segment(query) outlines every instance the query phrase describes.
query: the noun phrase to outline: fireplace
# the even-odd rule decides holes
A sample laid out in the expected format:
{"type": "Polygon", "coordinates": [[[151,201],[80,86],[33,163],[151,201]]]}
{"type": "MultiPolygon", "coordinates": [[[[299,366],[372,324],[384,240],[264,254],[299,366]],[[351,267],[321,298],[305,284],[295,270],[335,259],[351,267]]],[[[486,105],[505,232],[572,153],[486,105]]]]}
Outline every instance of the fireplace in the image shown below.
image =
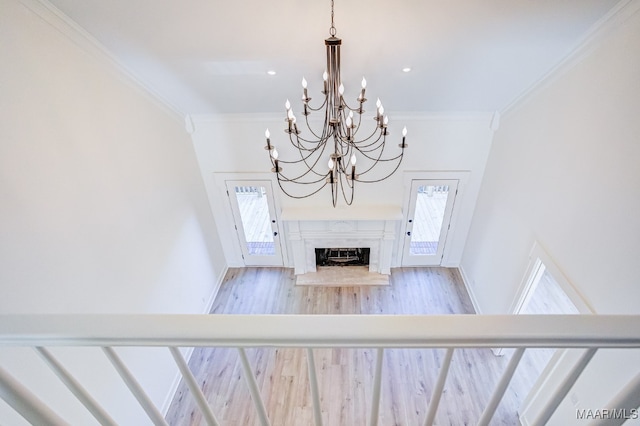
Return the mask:
{"type": "Polygon", "coordinates": [[[316,266],[369,266],[370,248],[366,247],[361,248],[315,248],[315,254],[316,266]]]}
{"type": "MultiPolygon", "coordinates": [[[[329,210],[301,208],[284,211],[282,215],[288,236],[290,258],[294,266],[296,276],[315,272],[331,257],[332,261],[350,265],[353,258],[357,257],[361,265],[369,265],[361,268],[377,274],[389,275],[397,233],[402,215],[399,209],[389,207],[365,208],[352,207],[348,209],[333,209],[329,210]],[[324,252],[333,249],[333,253],[324,252]],[[344,262],[347,257],[350,262],[344,262]],[[320,259],[316,259],[319,253],[320,259]]],[[[336,272],[347,268],[322,267],[336,272]]]]}

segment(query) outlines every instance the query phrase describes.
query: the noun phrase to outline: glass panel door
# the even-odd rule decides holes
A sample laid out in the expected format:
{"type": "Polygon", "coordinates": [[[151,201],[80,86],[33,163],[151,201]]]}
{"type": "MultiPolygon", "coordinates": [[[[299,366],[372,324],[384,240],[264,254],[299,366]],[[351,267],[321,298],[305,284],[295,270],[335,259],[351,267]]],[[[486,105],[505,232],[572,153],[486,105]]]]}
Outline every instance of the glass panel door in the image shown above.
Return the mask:
{"type": "Polygon", "coordinates": [[[244,260],[246,265],[265,266],[279,266],[283,265],[278,228],[278,222],[276,218],[270,181],[226,181],[227,191],[229,196],[234,217],[235,226],[239,239],[244,260]]]}
{"type": "Polygon", "coordinates": [[[403,265],[409,266],[428,265],[440,265],[442,257],[457,188],[458,180],[413,180],[411,188],[411,195],[407,211],[404,249],[403,256],[403,265]]]}

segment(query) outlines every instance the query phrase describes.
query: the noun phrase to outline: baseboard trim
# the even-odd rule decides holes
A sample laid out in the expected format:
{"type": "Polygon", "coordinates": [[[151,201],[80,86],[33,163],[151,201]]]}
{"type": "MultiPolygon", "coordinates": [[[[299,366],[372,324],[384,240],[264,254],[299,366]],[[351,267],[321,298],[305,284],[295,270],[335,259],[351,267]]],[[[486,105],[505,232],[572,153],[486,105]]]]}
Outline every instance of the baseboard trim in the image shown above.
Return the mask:
{"type": "Polygon", "coordinates": [[[211,312],[214,302],[220,290],[222,283],[223,283],[229,269],[229,267],[225,266],[219,275],[217,279],[216,283],[205,308],[205,312],[202,313],[207,314],[211,312]]]}
{"type": "Polygon", "coordinates": [[[470,285],[470,281],[462,265],[458,266],[458,270],[461,276],[464,285],[467,292],[468,293],[472,303],[472,305],[476,313],[477,314],[482,315],[483,313],[473,290],[470,285]]]}
{"type": "MultiPolygon", "coordinates": [[[[168,411],[175,396],[182,378],[180,371],[177,371],[166,398],[162,406],[161,412],[164,418],[168,415],[168,411]]],[[[183,351],[180,351],[185,359],[187,363],[191,356],[194,348],[187,348],[183,351]]]]}
{"type": "MultiPolygon", "coordinates": [[[[470,285],[470,281],[463,267],[461,265],[457,267],[461,277],[466,290],[469,295],[471,302],[476,314],[481,315],[483,314],[483,312],[473,290],[473,289],[470,285]]],[[[495,356],[502,356],[504,353],[503,348],[491,348],[491,349],[495,356]]]]}
{"type": "MultiPolygon", "coordinates": [[[[216,283],[210,295],[204,310],[203,314],[209,314],[213,306],[215,300],[223,283],[229,268],[227,265],[219,275],[216,281],[216,283]]],[[[177,392],[180,383],[182,379],[182,374],[178,370],[162,407],[161,413],[166,417],[171,404],[177,392]]],[[[188,364],[193,353],[194,349],[192,346],[181,351],[183,356],[188,364]]]]}

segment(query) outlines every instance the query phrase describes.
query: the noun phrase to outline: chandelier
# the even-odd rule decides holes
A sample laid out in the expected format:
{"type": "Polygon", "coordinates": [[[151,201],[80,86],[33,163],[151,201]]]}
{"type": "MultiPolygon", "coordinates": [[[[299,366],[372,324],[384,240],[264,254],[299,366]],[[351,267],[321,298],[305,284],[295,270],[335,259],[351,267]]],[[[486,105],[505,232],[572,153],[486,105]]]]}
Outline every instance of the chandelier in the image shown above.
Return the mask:
{"type": "Polygon", "coordinates": [[[265,131],[267,150],[280,188],[287,196],[300,199],[310,197],[329,185],[331,189],[333,207],[335,207],[340,193],[348,206],[354,201],[355,182],[372,183],[383,181],[392,175],[398,169],[404,155],[406,132],[406,126],[402,131],[402,142],[398,145],[400,149],[397,155],[385,153],[388,121],[379,98],[376,103],[375,122],[370,132],[359,138],[364,110],[366,81],[363,76],[360,93],[353,108],[343,99],[344,89],[340,76],[340,51],[341,39],[336,37],[336,29],[334,23],[334,1],[331,0],[331,18],[330,37],[325,40],[327,59],[326,69],[323,75],[323,102],[318,108],[311,107],[307,89],[307,80],[303,78],[302,113],[309,136],[303,135],[299,129],[297,120],[288,99],[285,104],[286,109],[285,130],[294,149],[295,158],[288,160],[281,159],[275,146],[271,144],[269,129],[265,131]],[[308,119],[312,112],[324,115],[324,125],[314,128],[308,119]],[[381,168],[386,169],[381,177],[374,174],[381,168]],[[361,163],[356,170],[356,162],[360,159],[361,163]]]}

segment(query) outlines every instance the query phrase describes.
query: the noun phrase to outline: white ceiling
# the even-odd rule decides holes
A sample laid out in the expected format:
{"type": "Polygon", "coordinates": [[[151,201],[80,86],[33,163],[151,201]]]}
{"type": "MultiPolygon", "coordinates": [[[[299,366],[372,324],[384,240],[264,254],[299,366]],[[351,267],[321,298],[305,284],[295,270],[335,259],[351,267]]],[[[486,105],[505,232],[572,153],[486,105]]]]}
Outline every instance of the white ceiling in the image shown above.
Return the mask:
{"type": "MultiPolygon", "coordinates": [[[[416,112],[427,111],[500,111],[541,77],[575,48],[594,24],[616,5],[619,0],[400,0],[385,2],[378,0],[335,0],[335,22],[338,37],[342,38],[342,78],[348,97],[356,98],[363,74],[368,80],[367,94],[369,99],[380,97],[388,111],[416,112]],[[401,71],[406,65],[413,69],[409,74],[401,71]]],[[[300,81],[304,75],[309,82],[310,96],[318,100],[325,60],[324,39],[329,36],[330,0],[239,0],[223,2],[218,0],[186,0],[178,1],[122,0],[99,1],[51,0],[49,1],[99,41],[132,72],[181,112],[190,114],[283,112],[286,97],[296,102],[301,96],[300,81]],[[271,68],[278,73],[274,76],[266,75],[271,68]]]]}

